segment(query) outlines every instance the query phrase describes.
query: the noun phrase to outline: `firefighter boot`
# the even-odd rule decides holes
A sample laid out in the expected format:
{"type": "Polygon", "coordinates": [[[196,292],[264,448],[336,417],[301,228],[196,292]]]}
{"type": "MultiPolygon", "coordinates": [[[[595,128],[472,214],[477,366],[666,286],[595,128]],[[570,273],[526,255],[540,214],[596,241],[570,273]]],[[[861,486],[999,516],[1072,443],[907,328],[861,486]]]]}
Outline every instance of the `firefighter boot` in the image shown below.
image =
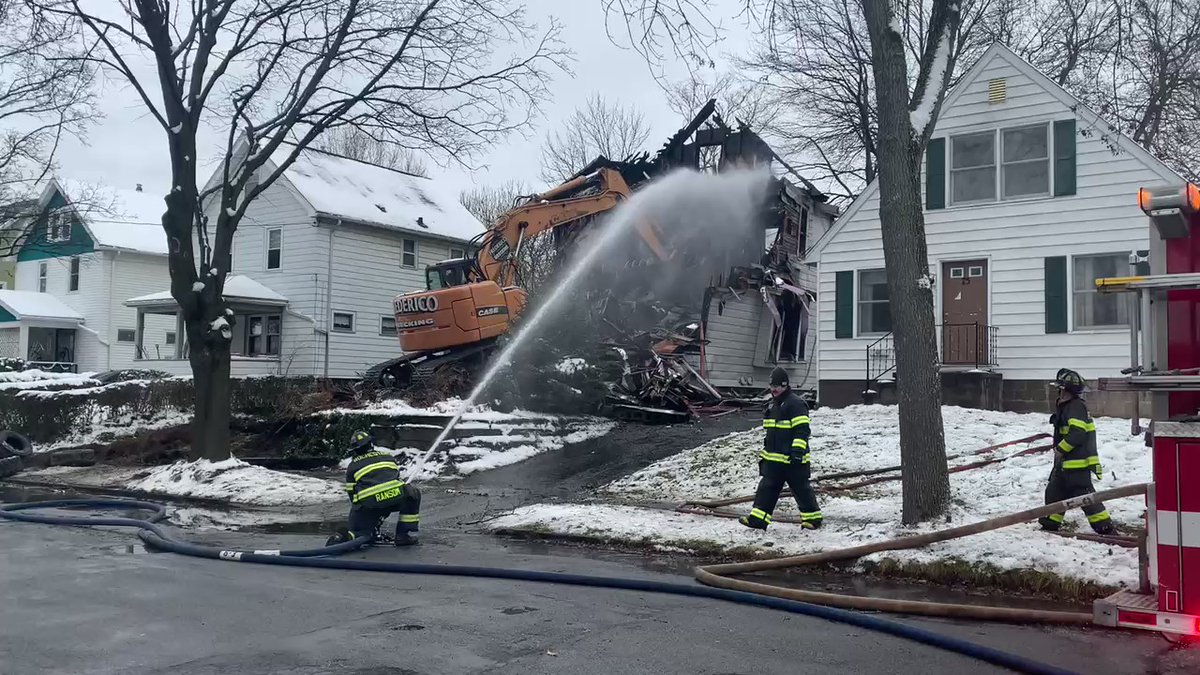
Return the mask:
{"type": "Polygon", "coordinates": [[[1042,529],[1046,531],[1056,532],[1060,530],[1063,520],[1063,516],[1059,514],[1050,515],[1052,516],[1039,518],[1038,522],[1042,529]]]}
{"type": "Polygon", "coordinates": [[[419,540],[413,533],[407,532],[398,532],[394,540],[394,545],[397,547],[402,547],[411,546],[419,544],[419,540]]]}
{"type": "Polygon", "coordinates": [[[766,530],[768,526],[768,522],[763,518],[753,515],[738,517],[738,522],[744,526],[753,529],[766,530]]]}
{"type": "Polygon", "coordinates": [[[350,532],[347,528],[340,528],[326,540],[325,546],[332,546],[349,541],[353,538],[350,532]]]}

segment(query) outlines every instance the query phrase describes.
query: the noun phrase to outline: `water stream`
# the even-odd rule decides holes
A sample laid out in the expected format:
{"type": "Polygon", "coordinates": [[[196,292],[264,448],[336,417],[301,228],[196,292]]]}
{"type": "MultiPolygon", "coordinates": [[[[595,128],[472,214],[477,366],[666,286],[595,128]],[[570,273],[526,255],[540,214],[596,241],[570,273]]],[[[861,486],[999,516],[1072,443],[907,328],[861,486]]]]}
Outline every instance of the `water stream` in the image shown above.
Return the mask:
{"type": "MultiPolygon", "coordinates": [[[[765,171],[734,171],[718,174],[678,171],[653,182],[636,193],[611,213],[597,233],[580,241],[576,258],[550,295],[545,298],[496,358],[424,455],[409,470],[407,482],[411,482],[477,399],[513,359],[514,355],[526,340],[538,332],[585,275],[605,253],[612,253],[637,237],[633,230],[638,223],[653,222],[667,243],[675,240],[677,235],[691,239],[703,238],[707,246],[714,250],[725,248],[725,244],[744,243],[746,233],[755,226],[756,209],[764,195],[768,177],[765,171]]],[[[664,284],[686,280],[695,285],[694,270],[681,269],[664,276],[664,284]]]]}

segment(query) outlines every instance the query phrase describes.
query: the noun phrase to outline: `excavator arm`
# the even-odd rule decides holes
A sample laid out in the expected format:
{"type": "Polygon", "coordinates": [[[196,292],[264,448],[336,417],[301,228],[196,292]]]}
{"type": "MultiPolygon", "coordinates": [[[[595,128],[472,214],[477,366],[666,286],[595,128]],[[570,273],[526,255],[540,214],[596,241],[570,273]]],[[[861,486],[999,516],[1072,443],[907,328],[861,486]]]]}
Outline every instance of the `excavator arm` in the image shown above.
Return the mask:
{"type": "MultiPolygon", "coordinates": [[[[631,190],[619,172],[609,168],[602,168],[593,173],[576,178],[539,195],[534,195],[505,214],[492,226],[484,237],[478,256],[477,274],[482,273],[483,279],[475,278],[471,281],[491,280],[503,287],[514,285],[516,278],[516,263],[521,249],[530,238],[584,218],[609,211],[629,197],[631,190]]],[[[669,255],[650,223],[638,223],[637,230],[649,248],[662,260],[670,259],[669,255]]]]}

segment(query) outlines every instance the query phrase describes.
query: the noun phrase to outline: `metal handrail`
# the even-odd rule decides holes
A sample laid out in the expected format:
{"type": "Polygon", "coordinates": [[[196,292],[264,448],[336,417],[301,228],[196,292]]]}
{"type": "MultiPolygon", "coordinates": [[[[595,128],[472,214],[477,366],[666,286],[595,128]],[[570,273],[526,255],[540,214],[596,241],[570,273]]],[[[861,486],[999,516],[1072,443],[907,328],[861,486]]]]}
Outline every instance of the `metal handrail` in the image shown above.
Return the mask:
{"type": "MultiPolygon", "coordinates": [[[[939,341],[939,365],[973,365],[976,370],[986,367],[998,366],[998,327],[978,322],[952,322],[935,324],[939,341]],[[948,359],[947,354],[964,353],[968,358],[961,361],[948,359]]],[[[866,367],[865,390],[870,390],[872,386],[886,375],[896,370],[896,360],[893,333],[889,331],[866,347],[866,367]]]]}

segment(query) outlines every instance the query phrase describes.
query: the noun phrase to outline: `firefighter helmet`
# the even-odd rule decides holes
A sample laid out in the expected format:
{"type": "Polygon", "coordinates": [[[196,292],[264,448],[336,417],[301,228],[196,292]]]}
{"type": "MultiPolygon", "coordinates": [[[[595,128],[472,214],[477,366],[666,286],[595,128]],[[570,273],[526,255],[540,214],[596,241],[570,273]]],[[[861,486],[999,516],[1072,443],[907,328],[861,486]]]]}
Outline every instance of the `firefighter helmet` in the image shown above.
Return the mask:
{"type": "Polygon", "coordinates": [[[1085,385],[1084,379],[1075,371],[1064,368],[1059,370],[1054,381],[1054,385],[1071,393],[1077,395],[1083,392],[1085,385]]]}
{"type": "Polygon", "coordinates": [[[374,440],[370,433],[366,431],[358,430],[352,435],[350,445],[350,452],[357,452],[361,450],[369,449],[373,446],[374,440]]]}

